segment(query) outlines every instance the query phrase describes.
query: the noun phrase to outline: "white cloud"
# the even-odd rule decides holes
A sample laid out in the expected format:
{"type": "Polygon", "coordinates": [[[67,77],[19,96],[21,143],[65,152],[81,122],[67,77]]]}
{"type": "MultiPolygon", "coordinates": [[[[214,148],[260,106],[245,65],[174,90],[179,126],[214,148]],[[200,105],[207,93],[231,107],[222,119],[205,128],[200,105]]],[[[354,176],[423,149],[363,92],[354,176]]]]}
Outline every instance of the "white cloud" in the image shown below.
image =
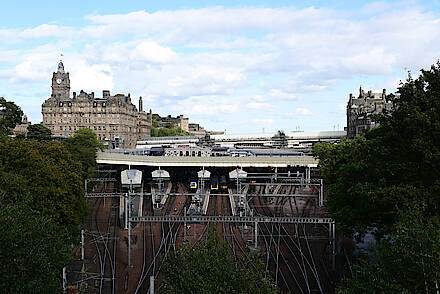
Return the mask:
{"type": "Polygon", "coordinates": [[[131,59],[136,60],[145,61],[153,63],[167,63],[176,59],[177,59],[178,55],[171,49],[166,47],[161,46],[153,41],[144,41],[137,45],[134,49],[131,55],[131,59]]]}
{"type": "Polygon", "coordinates": [[[257,118],[252,120],[252,123],[259,125],[272,125],[276,122],[275,121],[274,119],[263,119],[257,118]]]}
{"type": "Polygon", "coordinates": [[[247,109],[260,110],[272,111],[276,109],[278,107],[276,107],[272,104],[265,103],[259,102],[250,102],[246,104],[247,109]]]}
{"type": "Polygon", "coordinates": [[[16,87],[49,94],[51,73],[56,69],[59,53],[65,53],[65,67],[71,73],[72,91],[109,89],[144,97],[154,110],[200,116],[212,121],[218,120],[212,116],[240,113],[248,109],[256,117],[267,115],[266,111],[278,110],[295,101],[301,101],[301,107],[293,111],[289,115],[317,121],[326,118],[315,118],[312,113],[323,113],[326,106],[315,103],[323,97],[347,97],[351,89],[349,83],[373,77],[363,83],[379,87],[394,87],[404,66],[411,68],[413,74],[435,62],[440,53],[440,18],[438,13],[417,6],[374,3],[360,8],[360,17],[353,17],[348,11],[314,8],[298,9],[294,7],[270,8],[249,7],[237,8],[216,7],[149,12],[143,11],[112,15],[90,15],[85,17],[86,25],[64,26],[51,23],[22,29],[12,27],[0,29],[0,38],[5,41],[0,46],[0,75],[4,81],[1,88],[16,87]]]}
{"type": "Polygon", "coordinates": [[[296,95],[293,95],[295,94],[285,92],[279,89],[271,89],[269,93],[269,96],[272,98],[282,100],[296,100],[296,95]]]}

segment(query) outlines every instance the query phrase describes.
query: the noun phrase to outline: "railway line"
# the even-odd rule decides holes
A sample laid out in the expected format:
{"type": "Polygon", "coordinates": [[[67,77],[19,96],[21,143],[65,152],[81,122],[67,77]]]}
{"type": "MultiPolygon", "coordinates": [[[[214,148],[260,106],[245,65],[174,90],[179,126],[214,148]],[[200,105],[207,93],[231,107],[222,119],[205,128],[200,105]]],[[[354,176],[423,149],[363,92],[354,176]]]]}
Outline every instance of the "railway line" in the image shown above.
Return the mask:
{"type": "MultiPolygon", "coordinates": [[[[256,249],[262,253],[266,266],[283,293],[329,293],[325,290],[333,288],[328,257],[330,250],[328,242],[329,231],[324,224],[304,223],[280,223],[268,222],[260,218],[259,224],[237,222],[218,219],[199,223],[192,221],[188,223],[178,220],[160,221],[160,217],[173,216],[183,216],[191,203],[190,187],[180,182],[174,182],[159,216],[157,210],[153,209],[151,188],[154,183],[148,182],[142,187],[143,199],[141,216],[157,216],[157,220],[144,221],[134,218],[131,224],[131,252],[132,267],[128,263],[128,235],[119,212],[120,201],[118,197],[105,196],[122,190],[113,182],[105,181],[95,186],[92,192],[95,197],[88,199],[90,210],[89,219],[86,225],[87,233],[86,242],[87,276],[89,293],[147,293],[151,282],[150,277],[154,276],[154,288],[160,293],[162,277],[161,268],[171,251],[177,250],[186,243],[193,244],[204,238],[208,227],[213,224],[223,241],[227,244],[235,261],[239,261],[241,256],[249,254],[256,249]]],[[[299,217],[304,218],[317,217],[317,197],[311,197],[318,193],[318,188],[312,186],[307,188],[296,185],[253,183],[247,191],[247,199],[254,217],[299,217]],[[305,197],[286,197],[286,195],[305,195],[305,197]]],[[[232,216],[232,209],[228,192],[213,191],[209,198],[206,216],[232,216]]]]}

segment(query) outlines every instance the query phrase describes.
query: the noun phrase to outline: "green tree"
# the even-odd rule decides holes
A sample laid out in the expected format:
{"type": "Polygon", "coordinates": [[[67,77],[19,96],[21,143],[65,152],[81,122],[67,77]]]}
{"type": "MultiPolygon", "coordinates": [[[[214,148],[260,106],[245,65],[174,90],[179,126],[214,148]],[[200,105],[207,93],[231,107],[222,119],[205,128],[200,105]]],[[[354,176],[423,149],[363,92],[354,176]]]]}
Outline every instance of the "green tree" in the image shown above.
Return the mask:
{"type": "Polygon", "coordinates": [[[95,133],[91,130],[87,128],[86,128],[75,131],[73,136],[66,139],[63,143],[72,155],[74,160],[81,163],[82,167],[82,174],[83,178],[87,178],[93,176],[96,169],[96,163],[97,151],[103,147],[99,142],[95,133]]]}
{"type": "MultiPolygon", "coordinates": [[[[47,142],[40,142],[32,140],[14,140],[10,139],[0,143],[0,172],[4,172],[13,174],[20,176],[26,180],[28,191],[33,197],[33,208],[36,213],[51,216],[61,228],[66,228],[72,236],[76,236],[79,230],[78,225],[83,221],[87,211],[86,208],[87,204],[84,198],[84,192],[81,165],[73,159],[71,155],[61,143],[53,141],[47,142]]],[[[0,186],[8,186],[9,182],[3,177],[0,180],[0,186]]]]}
{"type": "Polygon", "coordinates": [[[25,177],[12,173],[0,172],[1,183],[0,188],[0,229],[2,233],[0,237],[0,293],[60,293],[61,287],[61,269],[67,264],[71,250],[72,238],[67,229],[59,226],[56,220],[50,215],[37,211],[34,205],[34,197],[28,189],[29,183],[25,177]]]}
{"type": "Polygon", "coordinates": [[[266,272],[262,261],[256,256],[241,256],[237,262],[235,262],[227,245],[221,242],[214,228],[212,227],[208,229],[208,236],[206,240],[198,243],[193,246],[188,245],[172,254],[167,260],[164,265],[164,277],[163,288],[165,293],[274,293],[278,293],[278,289],[272,280],[268,272],[266,272]]]}
{"type": "Polygon", "coordinates": [[[358,137],[353,140],[344,140],[338,145],[322,143],[315,146],[314,153],[320,160],[319,165],[321,173],[329,188],[327,203],[330,215],[335,219],[346,234],[363,233],[369,228],[377,228],[379,237],[390,232],[400,209],[407,206],[415,199],[420,203],[426,203],[426,215],[439,215],[440,193],[440,62],[427,70],[422,70],[420,77],[414,80],[411,78],[399,87],[397,95],[387,96],[393,101],[395,106],[393,110],[377,117],[381,125],[366,133],[364,137],[358,137]]]}
{"type": "Polygon", "coordinates": [[[46,127],[42,124],[36,124],[28,126],[28,129],[27,138],[32,140],[43,141],[47,141],[51,140],[52,136],[51,130],[46,127]]]}
{"type": "Polygon", "coordinates": [[[19,106],[15,105],[15,103],[8,101],[4,100],[6,99],[2,97],[0,97],[0,135],[6,135],[10,133],[10,130],[14,128],[17,124],[21,123],[23,114],[23,112],[19,106]]]}
{"type": "Polygon", "coordinates": [[[364,256],[354,268],[354,276],[350,278],[344,278],[337,293],[346,294],[369,293],[373,294],[386,293],[435,293],[439,291],[440,273],[438,269],[440,265],[440,223],[438,217],[425,217],[424,210],[417,205],[408,210],[401,212],[391,234],[386,239],[379,242],[374,253],[369,256],[364,256]]]}

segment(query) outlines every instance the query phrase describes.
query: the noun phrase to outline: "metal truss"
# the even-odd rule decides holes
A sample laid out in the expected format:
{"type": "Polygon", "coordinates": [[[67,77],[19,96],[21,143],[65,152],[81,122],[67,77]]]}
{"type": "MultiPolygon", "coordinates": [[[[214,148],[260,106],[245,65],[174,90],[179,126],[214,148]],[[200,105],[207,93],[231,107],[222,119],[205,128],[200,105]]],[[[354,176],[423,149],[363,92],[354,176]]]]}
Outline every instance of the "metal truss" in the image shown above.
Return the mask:
{"type": "MultiPolygon", "coordinates": [[[[319,197],[319,195],[297,194],[258,194],[258,196],[265,197],[283,197],[287,198],[292,197],[307,199],[308,198],[314,198],[319,197]]],[[[85,196],[90,198],[109,197],[125,197],[127,193],[86,193],[85,196]]],[[[162,194],[175,197],[192,196],[198,195],[200,194],[194,193],[162,193],[162,194]]],[[[130,193],[131,196],[151,196],[154,194],[150,193],[130,193]]],[[[214,196],[229,197],[229,194],[210,194],[210,196],[214,196]]],[[[158,195],[161,193],[156,193],[153,195],[158,195]]],[[[254,195],[248,195],[248,197],[252,197],[254,195]]],[[[236,195],[238,194],[233,194],[236,195]]]]}
{"type": "Polygon", "coordinates": [[[87,179],[86,181],[91,182],[115,182],[117,181],[116,178],[89,178],[91,179],[87,179]]]}
{"type": "Polygon", "coordinates": [[[276,223],[299,224],[334,224],[334,220],[330,218],[322,218],[300,217],[269,217],[265,216],[259,217],[251,217],[229,216],[140,216],[136,217],[131,217],[129,221],[136,222],[182,222],[186,223],[197,222],[203,223],[216,222],[239,223],[276,223]]]}

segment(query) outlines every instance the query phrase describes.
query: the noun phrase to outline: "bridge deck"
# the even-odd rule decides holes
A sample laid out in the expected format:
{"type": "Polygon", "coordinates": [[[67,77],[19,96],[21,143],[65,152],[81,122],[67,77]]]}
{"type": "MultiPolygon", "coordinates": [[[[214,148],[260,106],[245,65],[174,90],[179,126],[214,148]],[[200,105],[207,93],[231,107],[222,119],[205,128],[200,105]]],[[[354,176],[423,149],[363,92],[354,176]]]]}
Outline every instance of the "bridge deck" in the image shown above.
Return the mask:
{"type": "Polygon", "coordinates": [[[154,156],[145,156],[124,154],[104,152],[98,152],[97,161],[98,164],[130,165],[135,166],[159,166],[163,167],[168,166],[177,166],[212,167],[293,167],[297,166],[306,167],[317,167],[318,161],[311,156],[272,157],[176,157],[154,156]]]}

